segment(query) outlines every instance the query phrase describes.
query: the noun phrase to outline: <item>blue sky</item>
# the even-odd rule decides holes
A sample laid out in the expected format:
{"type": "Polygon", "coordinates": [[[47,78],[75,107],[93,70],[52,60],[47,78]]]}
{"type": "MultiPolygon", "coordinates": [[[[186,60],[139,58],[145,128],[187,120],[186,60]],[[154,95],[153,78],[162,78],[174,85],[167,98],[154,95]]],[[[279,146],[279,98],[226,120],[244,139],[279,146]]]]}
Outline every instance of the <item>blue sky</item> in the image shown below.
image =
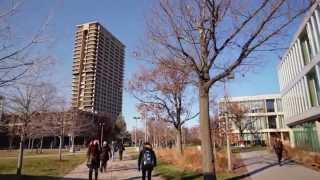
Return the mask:
{"type": "MultiPolygon", "coordinates": [[[[49,48],[48,52],[56,58],[56,63],[55,70],[58,72],[56,76],[52,78],[53,82],[58,86],[60,93],[69,98],[71,94],[71,79],[73,47],[75,29],[76,25],[90,21],[98,21],[104,26],[126,45],[125,68],[125,83],[137,69],[139,62],[133,56],[133,52],[139,44],[140,39],[142,39],[144,34],[144,18],[147,14],[151,2],[147,0],[138,0],[140,1],[128,0],[107,1],[93,0],[88,1],[82,0],[53,0],[49,1],[37,0],[28,0],[23,5],[13,19],[12,23],[16,26],[15,31],[22,34],[29,34],[37,30],[44,23],[48,16],[51,17],[49,26],[47,30],[49,37],[53,40],[49,48]]],[[[276,67],[279,61],[276,55],[271,54],[266,57],[267,61],[262,67],[256,67],[250,72],[237,78],[228,84],[229,91],[232,96],[253,95],[275,93],[279,91],[276,67]]],[[[138,115],[135,109],[135,105],[136,101],[126,92],[124,92],[123,105],[123,114],[130,130],[134,124],[132,117],[138,115]]],[[[221,87],[213,87],[213,92],[217,95],[222,95],[220,91],[221,87]]],[[[197,124],[197,120],[193,120],[190,125],[197,124]]]]}

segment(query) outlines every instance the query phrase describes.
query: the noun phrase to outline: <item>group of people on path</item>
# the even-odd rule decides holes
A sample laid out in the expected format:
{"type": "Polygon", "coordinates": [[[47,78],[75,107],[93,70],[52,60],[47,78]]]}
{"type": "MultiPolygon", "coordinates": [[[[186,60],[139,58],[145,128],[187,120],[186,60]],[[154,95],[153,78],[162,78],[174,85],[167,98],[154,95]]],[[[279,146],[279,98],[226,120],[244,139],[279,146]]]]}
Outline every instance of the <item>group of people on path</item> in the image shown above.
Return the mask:
{"type": "Polygon", "coordinates": [[[107,168],[107,164],[108,160],[112,158],[114,159],[115,153],[115,152],[119,151],[119,159],[122,160],[123,151],[125,150],[124,146],[121,142],[119,143],[112,143],[112,150],[109,145],[105,140],[103,143],[101,148],[99,141],[100,140],[91,140],[89,144],[87,152],[87,166],[89,169],[89,180],[92,180],[93,172],[94,170],[94,179],[97,180],[98,178],[98,171],[100,170],[101,173],[106,172],[107,168]]]}
{"type": "MultiPolygon", "coordinates": [[[[99,140],[92,140],[89,144],[87,154],[87,166],[89,169],[89,180],[92,180],[93,172],[94,170],[94,179],[97,180],[98,178],[98,174],[99,168],[101,173],[106,172],[107,168],[107,163],[110,158],[114,159],[115,152],[119,151],[119,160],[121,161],[123,158],[123,153],[125,149],[124,145],[120,142],[121,143],[112,143],[112,148],[110,148],[110,147],[106,141],[104,141],[102,147],[100,147],[99,140]]],[[[151,180],[151,177],[153,169],[157,164],[156,156],[154,152],[150,143],[146,142],[143,146],[139,153],[138,162],[138,171],[142,171],[142,179],[144,180],[146,179],[151,180]]]]}
{"type": "MultiPolygon", "coordinates": [[[[101,148],[98,140],[94,140],[90,142],[87,153],[88,160],[87,165],[89,169],[89,180],[92,180],[93,170],[95,173],[95,180],[99,179],[98,178],[98,171],[100,167],[100,173],[106,172],[108,159],[113,158],[116,151],[119,151],[119,156],[120,162],[123,158],[123,153],[125,149],[124,145],[121,142],[117,144],[112,143],[112,150],[105,140],[101,148]]],[[[144,180],[146,179],[151,180],[152,173],[153,169],[157,164],[156,156],[154,152],[150,143],[146,142],[140,150],[138,158],[138,171],[142,171],[142,179],[144,180]]],[[[276,138],[273,143],[273,149],[277,156],[279,166],[281,166],[281,162],[283,155],[283,150],[284,150],[282,142],[279,138],[276,138]]]]}

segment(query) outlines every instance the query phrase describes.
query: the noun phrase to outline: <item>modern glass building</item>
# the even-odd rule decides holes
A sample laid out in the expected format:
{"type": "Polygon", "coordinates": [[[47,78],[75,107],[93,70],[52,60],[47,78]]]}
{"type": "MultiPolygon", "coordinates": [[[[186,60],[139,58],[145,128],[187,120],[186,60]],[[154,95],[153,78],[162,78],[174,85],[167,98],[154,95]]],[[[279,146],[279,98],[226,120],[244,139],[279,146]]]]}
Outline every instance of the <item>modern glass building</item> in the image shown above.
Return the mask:
{"type": "Polygon", "coordinates": [[[278,67],[278,74],[285,122],[291,129],[290,137],[293,141],[292,145],[304,149],[314,151],[320,151],[319,141],[320,137],[320,66],[320,7],[318,3],[313,6],[305,17],[287,51],[284,55],[278,67]]]}
{"type": "Polygon", "coordinates": [[[232,112],[229,112],[228,107],[229,104],[239,104],[240,107],[245,110],[242,122],[243,126],[247,126],[244,131],[244,139],[247,143],[251,143],[259,141],[265,144],[270,144],[272,137],[281,137],[282,140],[289,142],[289,130],[284,121],[283,109],[280,94],[273,94],[271,95],[243,96],[239,97],[228,97],[225,101],[225,98],[221,98],[219,102],[219,115],[220,122],[224,118],[225,114],[222,112],[228,112],[231,117],[228,117],[231,124],[232,130],[232,134],[236,135],[235,137],[239,139],[240,138],[239,129],[236,125],[232,118],[232,112]],[[227,107],[227,109],[224,108],[227,107]]]}

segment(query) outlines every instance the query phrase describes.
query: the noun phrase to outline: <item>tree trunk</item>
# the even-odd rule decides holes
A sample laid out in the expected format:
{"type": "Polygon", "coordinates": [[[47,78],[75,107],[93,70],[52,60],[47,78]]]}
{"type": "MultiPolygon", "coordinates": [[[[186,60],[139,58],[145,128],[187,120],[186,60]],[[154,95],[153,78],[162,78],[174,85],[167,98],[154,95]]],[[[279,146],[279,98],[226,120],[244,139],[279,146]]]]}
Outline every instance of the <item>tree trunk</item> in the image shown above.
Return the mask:
{"type": "Polygon", "coordinates": [[[83,147],[85,147],[86,143],[86,137],[84,137],[83,140],[83,147]]]}
{"type": "Polygon", "coordinates": [[[28,141],[28,149],[30,149],[31,145],[31,138],[29,138],[28,141]]]}
{"type": "Polygon", "coordinates": [[[13,150],[12,149],[13,139],[14,138],[10,136],[9,139],[9,151],[13,150]]]}
{"type": "Polygon", "coordinates": [[[62,160],[62,147],[63,139],[62,138],[64,137],[60,136],[59,137],[59,160],[62,160]]]}
{"type": "Polygon", "coordinates": [[[24,139],[23,134],[20,138],[19,147],[19,152],[17,164],[17,170],[16,172],[17,176],[21,176],[21,173],[23,160],[24,144],[24,139]]]}
{"type": "Polygon", "coordinates": [[[240,142],[243,143],[244,146],[246,146],[244,140],[244,135],[242,130],[239,130],[240,136],[240,142]]]}
{"type": "Polygon", "coordinates": [[[43,136],[41,136],[40,145],[40,149],[39,153],[42,153],[43,140],[43,136]]]}
{"type": "Polygon", "coordinates": [[[213,137],[213,147],[214,159],[216,159],[216,153],[217,155],[216,146],[215,137],[213,137]]]}
{"type": "Polygon", "coordinates": [[[74,135],[71,135],[70,138],[71,145],[70,148],[69,152],[75,153],[73,152],[75,152],[74,143],[75,138],[74,135]]]}
{"type": "Polygon", "coordinates": [[[176,142],[177,151],[180,155],[183,154],[182,141],[182,131],[180,126],[175,130],[177,130],[176,137],[176,141],[177,143],[176,142]]]}
{"type": "Polygon", "coordinates": [[[34,143],[34,138],[32,138],[31,145],[31,153],[33,151],[34,143]]]}
{"type": "Polygon", "coordinates": [[[211,136],[210,126],[209,109],[209,89],[205,87],[200,84],[199,87],[199,97],[200,103],[199,101],[200,119],[200,131],[201,143],[202,159],[202,163],[204,180],[216,180],[213,151],[211,136]]]}

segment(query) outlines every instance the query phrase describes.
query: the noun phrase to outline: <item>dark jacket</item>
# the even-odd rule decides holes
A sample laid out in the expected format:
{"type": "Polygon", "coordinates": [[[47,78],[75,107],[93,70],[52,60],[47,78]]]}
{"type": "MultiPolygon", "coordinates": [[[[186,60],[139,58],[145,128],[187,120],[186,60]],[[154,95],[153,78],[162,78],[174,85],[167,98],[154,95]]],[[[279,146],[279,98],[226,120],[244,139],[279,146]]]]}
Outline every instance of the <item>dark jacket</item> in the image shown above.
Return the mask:
{"type": "Polygon", "coordinates": [[[275,153],[280,154],[283,152],[283,145],[281,141],[279,140],[275,142],[273,146],[275,153]]]}
{"type": "Polygon", "coordinates": [[[101,155],[100,156],[100,160],[103,161],[108,161],[110,158],[111,150],[109,146],[108,145],[103,147],[102,148],[101,155]]]}
{"type": "Polygon", "coordinates": [[[119,152],[123,152],[125,149],[123,144],[121,142],[119,145],[118,143],[118,148],[119,152]]]}
{"type": "Polygon", "coordinates": [[[93,168],[98,168],[100,163],[100,152],[101,154],[100,148],[98,144],[90,144],[87,152],[87,157],[88,159],[87,164],[93,168]]]}
{"type": "Polygon", "coordinates": [[[143,166],[143,162],[144,152],[148,150],[150,151],[152,156],[153,156],[154,163],[152,168],[157,165],[157,161],[155,153],[152,149],[151,147],[144,147],[142,151],[140,153],[138,159],[138,165],[139,169],[142,168],[146,168],[143,166]]]}

